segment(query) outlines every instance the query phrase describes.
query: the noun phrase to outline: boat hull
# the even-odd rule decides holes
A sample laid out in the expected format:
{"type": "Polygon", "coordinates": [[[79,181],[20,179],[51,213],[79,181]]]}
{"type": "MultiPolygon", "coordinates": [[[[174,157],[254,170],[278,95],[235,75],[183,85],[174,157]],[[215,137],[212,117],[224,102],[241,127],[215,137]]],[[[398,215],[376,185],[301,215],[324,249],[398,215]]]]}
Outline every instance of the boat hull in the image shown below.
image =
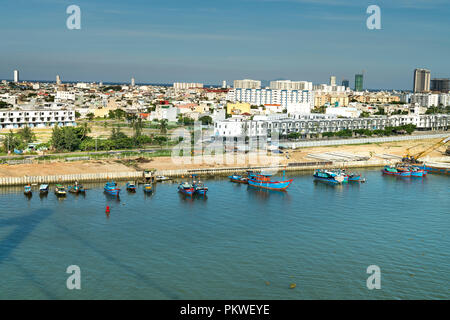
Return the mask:
{"type": "Polygon", "coordinates": [[[411,173],[411,177],[420,177],[420,178],[425,176],[425,174],[423,170],[419,171],[412,171],[411,173]]]}
{"type": "Polygon", "coordinates": [[[349,176],[348,179],[349,182],[359,182],[361,180],[361,176],[359,175],[355,176],[349,176]]]}
{"type": "Polygon", "coordinates": [[[276,190],[283,191],[287,189],[290,185],[292,183],[293,179],[282,181],[259,181],[253,178],[249,178],[248,181],[249,186],[266,189],[271,190],[276,190]]]}
{"type": "Polygon", "coordinates": [[[314,178],[316,181],[320,181],[329,183],[334,184],[340,184],[344,182],[344,181],[341,182],[331,178],[326,178],[322,177],[314,176],[314,178]]]}
{"type": "Polygon", "coordinates": [[[246,178],[244,178],[240,176],[229,176],[230,182],[236,183],[247,184],[248,184],[248,179],[246,178]]]}
{"type": "Polygon", "coordinates": [[[105,187],[104,192],[106,193],[113,196],[119,196],[120,193],[120,189],[106,189],[105,187]]]}
{"type": "Polygon", "coordinates": [[[189,189],[179,188],[178,191],[183,194],[185,195],[192,196],[194,193],[194,189],[192,188],[189,189]]]}
{"type": "Polygon", "coordinates": [[[382,170],[383,174],[388,175],[403,177],[411,177],[411,171],[398,172],[394,172],[388,171],[384,169],[382,170]]]}
{"type": "Polygon", "coordinates": [[[423,166],[415,166],[415,167],[423,170],[427,173],[447,174],[448,176],[450,173],[450,168],[439,167],[435,166],[425,165],[421,165],[423,166]]]}

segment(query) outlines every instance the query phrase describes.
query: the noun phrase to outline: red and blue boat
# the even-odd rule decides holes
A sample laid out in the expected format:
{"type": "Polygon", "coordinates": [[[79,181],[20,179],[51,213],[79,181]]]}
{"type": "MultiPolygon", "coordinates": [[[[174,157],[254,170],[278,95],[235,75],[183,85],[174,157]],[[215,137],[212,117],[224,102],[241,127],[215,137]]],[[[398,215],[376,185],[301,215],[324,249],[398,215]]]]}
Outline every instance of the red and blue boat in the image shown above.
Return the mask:
{"type": "Polygon", "coordinates": [[[183,182],[185,183],[181,183],[178,187],[178,191],[183,194],[190,196],[191,196],[194,194],[195,190],[194,186],[191,184],[187,182],[183,182]]]}
{"type": "Polygon", "coordinates": [[[417,177],[421,178],[427,175],[427,171],[424,170],[416,167],[410,167],[411,173],[411,177],[417,177]]]}
{"type": "Polygon", "coordinates": [[[290,185],[292,183],[293,179],[291,179],[285,180],[285,174],[283,171],[283,180],[279,181],[272,181],[271,178],[272,175],[267,173],[263,173],[257,174],[252,173],[248,178],[248,182],[249,186],[266,189],[272,190],[283,191],[287,189],[290,185]]]}
{"type": "Polygon", "coordinates": [[[233,175],[228,177],[230,180],[230,182],[246,184],[248,184],[248,178],[240,175],[235,174],[233,175]]]}
{"type": "Polygon", "coordinates": [[[403,177],[411,177],[411,170],[407,168],[402,167],[386,166],[382,169],[382,173],[386,175],[391,175],[403,177]]]}
{"type": "Polygon", "coordinates": [[[113,181],[111,182],[107,182],[104,187],[104,192],[108,194],[113,196],[117,196],[118,197],[120,193],[120,188],[118,188],[116,183],[113,181]]]}
{"type": "Polygon", "coordinates": [[[315,171],[313,176],[315,180],[320,181],[321,181],[333,184],[341,184],[348,181],[348,177],[346,175],[333,171],[319,169],[315,171]]]}

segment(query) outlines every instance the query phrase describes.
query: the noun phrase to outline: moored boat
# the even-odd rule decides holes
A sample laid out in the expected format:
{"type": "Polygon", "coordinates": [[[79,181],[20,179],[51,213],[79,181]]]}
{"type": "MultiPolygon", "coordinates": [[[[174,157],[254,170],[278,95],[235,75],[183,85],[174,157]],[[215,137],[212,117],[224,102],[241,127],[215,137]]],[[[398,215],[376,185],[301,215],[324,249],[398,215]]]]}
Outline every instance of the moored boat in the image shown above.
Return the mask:
{"type": "Polygon", "coordinates": [[[39,191],[41,195],[45,195],[48,194],[49,190],[49,185],[47,184],[41,184],[39,188],[39,191]]]}
{"type": "Polygon", "coordinates": [[[235,174],[233,175],[228,177],[230,180],[230,182],[246,184],[248,184],[248,178],[240,175],[235,174]]]}
{"type": "Polygon", "coordinates": [[[145,183],[143,189],[145,193],[151,193],[153,191],[153,187],[152,184],[148,183],[146,185],[145,183]]]}
{"type": "Polygon", "coordinates": [[[31,196],[32,194],[32,189],[31,185],[26,185],[24,188],[24,194],[28,196],[31,196]]]}
{"type": "Polygon", "coordinates": [[[315,180],[320,181],[327,182],[333,184],[341,184],[345,182],[346,180],[346,176],[342,174],[327,170],[319,169],[315,171],[313,176],[315,180]]]}
{"type": "Polygon", "coordinates": [[[382,170],[383,174],[390,175],[398,176],[403,177],[411,177],[411,170],[408,169],[403,167],[385,166],[382,170]]]}
{"type": "Polygon", "coordinates": [[[195,190],[194,191],[195,194],[200,195],[206,195],[207,191],[208,191],[208,187],[207,187],[202,183],[199,180],[198,182],[194,182],[193,186],[195,190]]]}
{"type": "Polygon", "coordinates": [[[253,174],[249,175],[248,182],[249,186],[266,189],[273,190],[283,191],[287,189],[290,185],[292,183],[293,179],[291,179],[285,180],[285,174],[283,171],[283,180],[279,181],[272,181],[271,178],[272,175],[267,173],[253,174]]]}
{"type": "Polygon", "coordinates": [[[118,188],[116,183],[113,181],[109,182],[107,182],[104,187],[104,192],[110,195],[115,196],[119,196],[120,192],[120,188],[118,188]]]}
{"type": "Polygon", "coordinates": [[[185,183],[181,183],[178,187],[178,191],[183,194],[190,196],[192,196],[194,194],[195,190],[192,184],[191,184],[187,182],[183,182],[185,183]]]}
{"type": "Polygon", "coordinates": [[[353,174],[348,174],[348,181],[351,182],[360,182],[361,180],[361,175],[359,174],[355,174],[351,173],[353,174]]]}
{"type": "Polygon", "coordinates": [[[136,192],[136,190],[137,188],[135,183],[133,182],[127,182],[126,185],[126,190],[130,192],[136,192]]]}
{"type": "Polygon", "coordinates": [[[85,190],[83,186],[77,182],[76,181],[75,185],[71,186],[69,186],[68,190],[70,193],[77,194],[85,193],[85,190]]]}
{"type": "Polygon", "coordinates": [[[58,183],[55,187],[55,195],[58,197],[64,197],[66,196],[66,192],[65,187],[59,184],[58,183]]]}
{"type": "Polygon", "coordinates": [[[171,179],[170,177],[162,176],[156,176],[156,180],[157,182],[161,182],[171,180],[171,179]]]}

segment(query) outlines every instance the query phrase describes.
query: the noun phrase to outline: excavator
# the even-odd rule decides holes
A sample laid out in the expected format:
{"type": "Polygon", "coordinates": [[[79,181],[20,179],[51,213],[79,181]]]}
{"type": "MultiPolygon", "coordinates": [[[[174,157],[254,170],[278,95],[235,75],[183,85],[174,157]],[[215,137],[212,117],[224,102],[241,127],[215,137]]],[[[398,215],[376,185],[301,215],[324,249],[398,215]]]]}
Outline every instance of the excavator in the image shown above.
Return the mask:
{"type": "MultiPolygon", "coordinates": [[[[450,141],[450,136],[447,137],[442,139],[441,140],[422,151],[415,154],[410,154],[410,149],[411,149],[417,146],[415,146],[407,149],[407,154],[402,158],[402,162],[412,164],[418,164],[422,163],[419,159],[425,156],[440,147],[443,146],[450,141]]],[[[447,149],[447,154],[449,151],[449,149],[447,149]]]]}

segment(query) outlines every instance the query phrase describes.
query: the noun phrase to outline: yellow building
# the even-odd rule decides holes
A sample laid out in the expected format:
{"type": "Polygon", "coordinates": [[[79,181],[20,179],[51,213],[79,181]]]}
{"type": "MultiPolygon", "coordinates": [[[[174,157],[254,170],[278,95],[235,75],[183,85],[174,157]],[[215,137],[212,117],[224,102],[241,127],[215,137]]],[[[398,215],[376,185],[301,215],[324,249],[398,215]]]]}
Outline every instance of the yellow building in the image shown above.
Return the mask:
{"type": "Polygon", "coordinates": [[[250,113],[251,107],[252,106],[248,103],[228,103],[227,106],[227,114],[237,114],[250,113]]]}
{"type": "Polygon", "coordinates": [[[319,94],[315,95],[314,100],[314,106],[316,107],[320,107],[326,104],[334,105],[337,103],[341,106],[348,106],[349,102],[349,98],[347,94],[326,93],[324,94],[319,94]]]}

